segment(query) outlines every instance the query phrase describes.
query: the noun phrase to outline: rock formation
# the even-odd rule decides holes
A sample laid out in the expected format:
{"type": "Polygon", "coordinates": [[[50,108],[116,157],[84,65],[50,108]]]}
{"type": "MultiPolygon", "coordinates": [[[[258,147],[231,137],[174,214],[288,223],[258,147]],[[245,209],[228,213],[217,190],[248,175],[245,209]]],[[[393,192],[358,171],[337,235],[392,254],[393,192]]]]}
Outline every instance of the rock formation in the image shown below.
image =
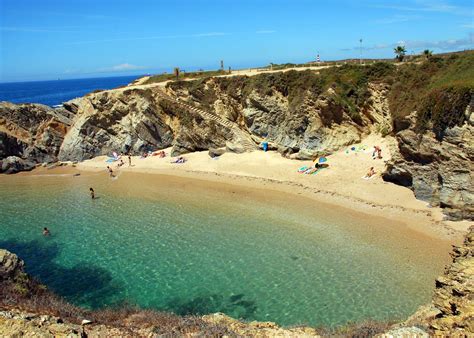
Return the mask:
{"type": "Polygon", "coordinates": [[[417,198],[428,202],[433,206],[441,206],[448,217],[454,220],[465,219],[474,219],[474,100],[466,110],[466,122],[461,126],[456,126],[445,129],[443,140],[438,140],[433,132],[429,131],[422,134],[415,132],[416,125],[415,114],[409,116],[406,120],[409,127],[397,133],[398,149],[383,176],[385,180],[409,187],[413,190],[417,198]]]}
{"type": "MultiPolygon", "coordinates": [[[[57,156],[70,122],[70,112],[63,108],[54,109],[44,105],[36,104],[21,104],[17,105],[6,102],[0,102],[0,161],[10,156],[15,156],[29,162],[36,162],[36,163],[57,161],[57,156]]],[[[15,172],[10,164],[0,165],[10,172],[15,172]]],[[[31,169],[28,165],[15,165],[14,167],[20,171],[22,168],[31,169]]],[[[11,163],[14,159],[10,159],[7,163],[11,163]]],[[[19,163],[22,161],[16,160],[14,162],[19,163]]]]}
{"type": "MultiPolygon", "coordinates": [[[[129,87],[91,93],[81,98],[66,102],[60,110],[33,104],[14,105],[7,103],[0,103],[0,160],[11,155],[32,162],[79,161],[101,155],[111,155],[113,151],[134,154],[171,147],[171,156],[197,151],[219,149],[238,153],[256,149],[263,141],[286,157],[305,160],[331,153],[343,147],[360,141],[365,135],[375,131],[386,135],[394,130],[398,143],[398,148],[384,176],[385,180],[410,187],[418,198],[443,208],[450,219],[474,219],[474,179],[473,175],[474,147],[474,101],[468,106],[464,124],[456,123],[443,130],[443,137],[439,139],[439,118],[428,117],[437,126],[421,133],[417,128],[420,118],[415,112],[402,119],[393,119],[396,112],[390,112],[389,96],[393,88],[381,80],[381,73],[394,76],[390,66],[382,64],[360,68],[335,68],[319,75],[309,71],[293,71],[252,76],[214,77],[190,81],[170,82],[167,86],[129,87]]],[[[0,167],[10,173],[31,169],[31,164],[11,159],[0,167]]],[[[439,114],[450,108],[448,102],[439,114]]]]}
{"type": "Polygon", "coordinates": [[[464,335],[474,334],[474,225],[467,234],[463,245],[454,247],[452,253],[453,263],[446,268],[443,276],[436,279],[436,287],[433,298],[433,304],[440,312],[432,321],[430,324],[437,334],[443,335],[447,334],[464,335]]]}

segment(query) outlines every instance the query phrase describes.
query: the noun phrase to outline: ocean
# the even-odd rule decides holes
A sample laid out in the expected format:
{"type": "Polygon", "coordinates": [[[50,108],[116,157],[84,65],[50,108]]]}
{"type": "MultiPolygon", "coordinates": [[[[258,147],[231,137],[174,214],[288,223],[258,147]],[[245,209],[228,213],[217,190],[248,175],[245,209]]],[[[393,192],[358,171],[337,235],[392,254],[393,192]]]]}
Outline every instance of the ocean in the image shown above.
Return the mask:
{"type": "Polygon", "coordinates": [[[283,325],[301,324],[335,326],[372,319],[381,320],[395,320],[406,318],[421,305],[430,301],[434,278],[442,272],[447,255],[436,254],[440,243],[418,238],[402,224],[320,204],[303,198],[273,191],[269,192],[229,185],[222,186],[194,179],[178,179],[171,176],[124,173],[111,180],[105,171],[78,176],[0,176],[0,246],[18,254],[26,263],[26,270],[57,293],[75,304],[90,308],[119,305],[124,302],[146,308],[168,311],[183,315],[222,312],[234,317],[248,320],[273,321],[283,325]],[[93,187],[98,198],[92,201],[89,195],[89,187],[93,187]],[[43,227],[50,228],[51,236],[42,236],[43,227]]]}
{"type": "Polygon", "coordinates": [[[26,82],[0,83],[0,101],[7,101],[15,103],[39,103],[51,106],[59,105],[64,102],[84,95],[98,89],[110,89],[129,84],[129,83],[141,76],[136,75],[134,76],[128,76],[80,79],[60,80],[44,81],[26,82]]]}

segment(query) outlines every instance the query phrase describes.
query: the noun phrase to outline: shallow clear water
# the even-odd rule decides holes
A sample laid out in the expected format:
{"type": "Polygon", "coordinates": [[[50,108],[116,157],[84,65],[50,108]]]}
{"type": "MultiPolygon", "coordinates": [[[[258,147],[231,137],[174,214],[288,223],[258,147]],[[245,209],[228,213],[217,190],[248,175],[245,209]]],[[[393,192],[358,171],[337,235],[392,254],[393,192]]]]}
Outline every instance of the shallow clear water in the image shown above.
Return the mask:
{"type": "Polygon", "coordinates": [[[26,262],[28,271],[54,290],[76,304],[93,308],[125,302],[181,314],[223,312],[237,318],[275,321],[283,325],[304,324],[333,326],[366,319],[397,319],[408,315],[429,300],[434,277],[441,272],[443,262],[439,260],[426,264],[431,258],[433,244],[392,230],[397,224],[381,219],[369,222],[360,215],[333,209],[302,198],[293,204],[283,193],[261,192],[254,197],[247,191],[229,186],[222,190],[214,184],[184,180],[173,180],[165,176],[137,178],[130,174],[123,174],[116,180],[109,180],[104,172],[88,177],[0,177],[0,246],[19,254],[26,262]],[[94,186],[99,198],[93,201],[88,194],[88,186],[94,186]],[[52,237],[43,237],[40,230],[45,226],[51,229],[52,237]]]}

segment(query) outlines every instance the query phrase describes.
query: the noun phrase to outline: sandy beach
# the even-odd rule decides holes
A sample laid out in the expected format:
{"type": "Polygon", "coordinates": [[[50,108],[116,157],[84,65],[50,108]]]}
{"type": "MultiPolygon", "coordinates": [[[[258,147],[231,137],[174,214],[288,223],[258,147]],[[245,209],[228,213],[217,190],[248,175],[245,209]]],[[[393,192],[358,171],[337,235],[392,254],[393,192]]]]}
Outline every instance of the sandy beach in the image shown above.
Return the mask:
{"type": "Polygon", "coordinates": [[[145,158],[138,156],[132,156],[132,166],[128,166],[128,158],[124,158],[125,165],[117,168],[116,162],[111,164],[106,162],[108,156],[100,156],[77,164],[75,168],[61,167],[51,170],[40,168],[28,174],[49,173],[76,170],[84,172],[102,172],[107,176],[106,166],[110,164],[117,176],[122,172],[150,173],[203,180],[210,184],[225,183],[249,188],[262,189],[267,192],[280,191],[293,195],[297,198],[304,196],[315,201],[339,206],[349,210],[365,213],[368,217],[377,216],[400,222],[413,229],[427,235],[459,243],[471,222],[467,221],[458,222],[444,221],[441,209],[430,207],[428,203],[416,199],[412,191],[407,188],[383,181],[380,175],[384,170],[386,161],[390,159],[390,150],[394,145],[394,139],[370,135],[359,144],[349,146],[327,157],[328,167],[312,175],[298,173],[299,167],[312,165],[311,161],[290,160],[273,151],[256,151],[242,154],[226,153],[213,160],[207,151],[185,154],[186,163],[180,164],[170,163],[174,158],[169,157],[170,149],[165,149],[166,157],[153,156],[145,158]],[[383,159],[372,159],[373,145],[379,145],[382,149],[383,159]],[[375,168],[376,174],[371,180],[363,178],[371,166],[375,168]]]}

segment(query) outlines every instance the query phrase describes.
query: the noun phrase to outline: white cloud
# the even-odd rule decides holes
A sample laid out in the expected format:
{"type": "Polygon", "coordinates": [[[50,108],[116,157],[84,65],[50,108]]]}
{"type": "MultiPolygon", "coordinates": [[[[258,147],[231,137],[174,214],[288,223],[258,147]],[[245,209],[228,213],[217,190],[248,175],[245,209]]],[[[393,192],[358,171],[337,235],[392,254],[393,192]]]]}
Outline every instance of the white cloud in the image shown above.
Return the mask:
{"type": "Polygon", "coordinates": [[[81,32],[78,30],[71,30],[67,27],[46,28],[30,27],[26,27],[4,26],[0,26],[0,31],[11,32],[22,32],[43,33],[76,33],[81,32]]]}
{"type": "Polygon", "coordinates": [[[420,19],[421,17],[422,16],[414,15],[393,15],[393,16],[376,20],[375,19],[374,23],[379,24],[391,24],[405,22],[420,19]]]}
{"type": "Polygon", "coordinates": [[[127,63],[122,63],[124,64],[119,64],[111,67],[103,68],[99,69],[98,72],[118,72],[136,70],[144,69],[147,67],[139,66],[127,63]]]}
{"type": "Polygon", "coordinates": [[[472,7],[465,8],[451,4],[447,1],[435,0],[415,0],[410,3],[412,4],[404,5],[379,5],[373,6],[377,8],[391,9],[400,11],[417,12],[434,12],[468,16],[472,15],[472,7]]]}
{"type": "MultiPolygon", "coordinates": [[[[400,45],[404,46],[408,50],[436,49],[442,51],[452,51],[459,50],[470,49],[474,48],[474,33],[470,33],[464,38],[453,39],[433,41],[409,41],[411,40],[404,41],[402,40],[395,43],[385,44],[381,44],[369,46],[363,46],[362,49],[367,51],[371,50],[392,49],[400,45]]],[[[358,51],[360,48],[360,46],[355,46],[351,48],[340,49],[342,51],[358,51]]]]}

